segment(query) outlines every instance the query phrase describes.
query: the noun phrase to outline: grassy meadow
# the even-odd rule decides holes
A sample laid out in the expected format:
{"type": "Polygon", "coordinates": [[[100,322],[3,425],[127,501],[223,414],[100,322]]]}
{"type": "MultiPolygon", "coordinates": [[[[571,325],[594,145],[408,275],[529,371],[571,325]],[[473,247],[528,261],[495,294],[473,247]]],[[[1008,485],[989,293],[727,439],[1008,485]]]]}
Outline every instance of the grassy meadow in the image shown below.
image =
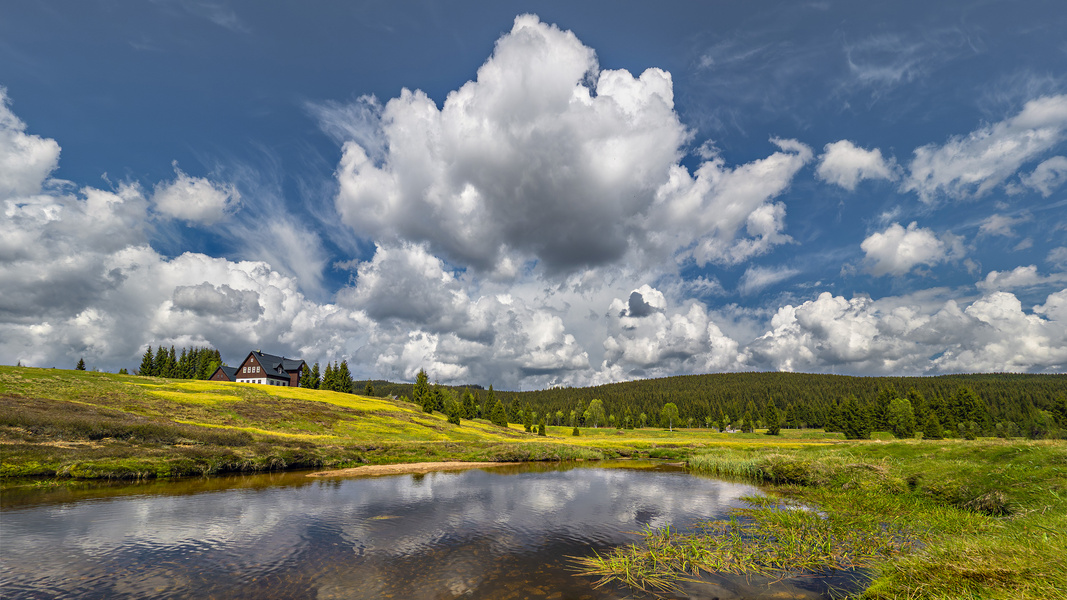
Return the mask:
{"type": "Polygon", "coordinates": [[[694,473],[761,483],[769,494],[728,519],[687,530],[650,530],[643,541],[580,565],[586,573],[668,595],[677,580],[709,571],[770,574],[782,577],[834,568],[863,568],[873,576],[866,598],[1067,598],[1067,443],[1058,441],[999,440],[896,440],[889,434],[875,434],[873,440],[853,441],[817,430],[782,430],[782,435],[723,434],[703,429],[644,429],[582,428],[576,437],[570,427],[548,427],[546,437],[524,432],[521,426],[500,427],[478,419],[452,426],[441,413],[427,414],[414,404],[333,392],[242,384],[153,378],[75,371],[0,366],[0,487],[50,484],[69,479],[129,479],[444,460],[493,461],[566,460],[639,456],[684,461],[694,473]]]}

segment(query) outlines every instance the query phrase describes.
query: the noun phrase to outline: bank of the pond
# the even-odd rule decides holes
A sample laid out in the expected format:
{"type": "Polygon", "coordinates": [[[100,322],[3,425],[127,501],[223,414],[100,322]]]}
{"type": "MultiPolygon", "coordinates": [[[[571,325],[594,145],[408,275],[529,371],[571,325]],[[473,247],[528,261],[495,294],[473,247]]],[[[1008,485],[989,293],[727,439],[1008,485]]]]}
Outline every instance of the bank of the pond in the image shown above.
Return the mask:
{"type": "Polygon", "coordinates": [[[706,430],[685,430],[584,428],[574,437],[571,428],[549,427],[546,436],[525,432],[520,424],[502,427],[480,419],[451,423],[440,413],[427,414],[413,403],[319,390],[205,381],[192,381],[75,371],[0,366],[0,485],[12,477],[88,479],[144,479],[306,469],[339,469],[370,465],[452,461],[475,462],[507,462],[593,460],[623,456],[683,459],[712,446],[761,443],[796,445],[827,443],[833,437],[813,432],[787,431],[786,440],[751,434],[721,434],[706,430]]]}
{"type": "Polygon", "coordinates": [[[650,531],[643,544],[627,547],[584,565],[588,572],[649,588],[669,586],[671,582],[700,571],[787,573],[858,567],[870,569],[873,578],[862,598],[948,598],[1067,599],[1067,447],[1062,442],[984,441],[908,441],[799,448],[787,450],[759,447],[722,449],[692,457],[688,464],[694,472],[759,481],[786,503],[754,500],[753,507],[739,511],[733,519],[709,523],[690,531],[650,531]],[[818,511],[796,509],[798,504],[818,511]]]}
{"type": "Polygon", "coordinates": [[[503,462],[468,462],[447,461],[443,462],[423,462],[415,463],[365,466],[309,473],[306,477],[319,478],[372,476],[406,474],[417,474],[441,471],[459,471],[477,468],[487,468],[513,465],[517,463],[503,462]]]}

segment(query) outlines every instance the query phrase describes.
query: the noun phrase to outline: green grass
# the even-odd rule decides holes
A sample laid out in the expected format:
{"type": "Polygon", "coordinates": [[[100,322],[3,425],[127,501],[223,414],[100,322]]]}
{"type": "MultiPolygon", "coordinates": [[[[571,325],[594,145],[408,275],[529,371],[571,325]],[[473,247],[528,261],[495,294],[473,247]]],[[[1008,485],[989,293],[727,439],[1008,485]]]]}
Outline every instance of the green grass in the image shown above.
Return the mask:
{"type": "Polygon", "coordinates": [[[708,572],[757,573],[783,577],[843,568],[870,568],[874,580],[861,597],[882,599],[899,598],[1067,598],[1067,444],[1050,441],[913,441],[861,442],[785,449],[762,446],[723,448],[693,456],[688,462],[693,471],[765,483],[773,497],[738,511],[728,520],[706,523],[690,531],[646,531],[644,543],[625,547],[605,556],[579,561],[580,571],[600,577],[602,582],[620,581],[641,589],[671,591],[678,580],[708,572]],[[795,510],[798,505],[819,510],[795,510]]]}
{"type": "Polygon", "coordinates": [[[23,486],[19,477],[145,479],[191,475],[448,460],[485,461],[548,461],[645,456],[685,462],[694,472],[761,483],[774,501],[759,500],[724,521],[705,523],[688,531],[648,530],[644,542],[581,564],[585,572],[653,591],[669,591],[678,579],[712,571],[787,575],[861,566],[873,575],[866,598],[1067,599],[1067,442],[982,439],[977,441],[893,440],[885,433],[870,441],[850,441],[815,430],[783,430],[781,436],[718,433],[704,429],[646,429],[582,428],[576,438],[569,427],[548,427],[548,437],[525,433],[521,426],[499,427],[478,419],[450,425],[442,414],[426,414],[413,404],[332,392],[240,384],[173,380],[70,371],[0,366],[0,486],[23,486]],[[798,504],[818,510],[795,510],[798,504]]]}

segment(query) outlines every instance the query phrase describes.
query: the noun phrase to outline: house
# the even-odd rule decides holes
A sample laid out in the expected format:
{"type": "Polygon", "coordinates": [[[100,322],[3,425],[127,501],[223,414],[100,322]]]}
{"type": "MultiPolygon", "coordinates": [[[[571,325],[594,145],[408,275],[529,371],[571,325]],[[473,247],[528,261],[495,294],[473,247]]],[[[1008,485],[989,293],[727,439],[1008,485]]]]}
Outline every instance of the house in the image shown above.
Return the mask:
{"type": "Polygon", "coordinates": [[[220,366],[212,375],[208,380],[221,381],[229,381],[231,382],[236,381],[236,375],[238,370],[236,367],[220,366]]]}
{"type": "Polygon", "coordinates": [[[281,386],[298,387],[301,370],[305,365],[305,361],[298,359],[293,359],[267,354],[257,351],[253,351],[236,367],[219,367],[210,379],[218,381],[230,381],[281,386]]]}

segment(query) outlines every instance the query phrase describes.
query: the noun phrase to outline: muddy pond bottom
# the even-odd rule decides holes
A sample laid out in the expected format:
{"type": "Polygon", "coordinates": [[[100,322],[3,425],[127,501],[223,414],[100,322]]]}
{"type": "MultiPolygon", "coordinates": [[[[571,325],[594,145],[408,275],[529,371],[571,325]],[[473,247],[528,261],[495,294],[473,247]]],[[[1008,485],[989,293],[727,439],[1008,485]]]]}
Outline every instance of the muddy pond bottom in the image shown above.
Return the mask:
{"type": "MultiPolygon", "coordinates": [[[[49,490],[4,492],[0,515],[0,594],[6,598],[122,598],[451,599],[455,598],[593,600],[645,597],[624,587],[591,587],[595,579],[576,575],[570,557],[585,556],[640,539],[635,533],[647,527],[686,527],[703,520],[723,518],[747,496],[761,494],[757,487],[689,475],[681,468],[648,461],[618,461],[613,463],[535,464],[452,472],[342,479],[310,479],[298,473],[144,483],[140,485],[64,487],[49,490]]],[[[795,578],[774,583],[758,578],[708,576],[703,582],[685,583],[676,598],[821,598],[860,586],[855,577],[841,572],[828,577],[795,578]]]]}

